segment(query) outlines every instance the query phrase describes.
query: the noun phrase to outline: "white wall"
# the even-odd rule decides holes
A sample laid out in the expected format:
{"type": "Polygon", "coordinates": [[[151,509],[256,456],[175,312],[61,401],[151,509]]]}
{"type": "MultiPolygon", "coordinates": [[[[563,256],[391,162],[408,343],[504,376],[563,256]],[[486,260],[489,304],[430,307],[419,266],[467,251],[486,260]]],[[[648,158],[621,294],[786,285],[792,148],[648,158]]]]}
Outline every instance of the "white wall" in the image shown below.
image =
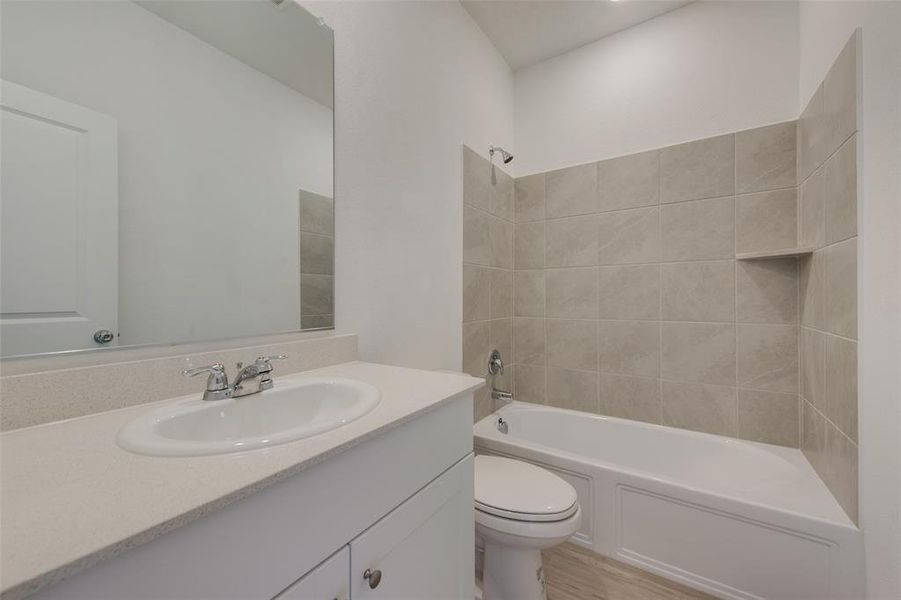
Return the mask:
{"type": "Polygon", "coordinates": [[[337,146],[336,235],[336,314],[338,331],[359,333],[361,359],[409,366],[460,369],[462,365],[462,143],[486,152],[489,144],[510,145],[513,138],[513,79],[508,66],[458,2],[302,2],[315,14],[320,15],[336,31],[336,138],[337,146]]]}
{"type": "Polygon", "coordinates": [[[523,175],[797,118],[798,7],[796,2],[737,2],[699,1],[571,52],[515,72],[515,174],[523,175]]]}
{"type": "Polygon", "coordinates": [[[280,332],[299,328],[298,187],[326,195],[332,195],[332,111],[247,66],[130,2],[3,2],[3,78],[116,117],[119,126],[120,326],[122,344],[184,341],[280,332]]]}
{"type": "Polygon", "coordinates": [[[800,12],[800,76],[799,107],[805,106],[855,27],[862,27],[862,143],[859,214],[860,234],[858,298],[859,328],[859,438],[860,516],[866,551],[868,598],[876,600],[901,598],[901,409],[901,246],[899,240],[901,229],[901,2],[802,2],[800,12]]]}

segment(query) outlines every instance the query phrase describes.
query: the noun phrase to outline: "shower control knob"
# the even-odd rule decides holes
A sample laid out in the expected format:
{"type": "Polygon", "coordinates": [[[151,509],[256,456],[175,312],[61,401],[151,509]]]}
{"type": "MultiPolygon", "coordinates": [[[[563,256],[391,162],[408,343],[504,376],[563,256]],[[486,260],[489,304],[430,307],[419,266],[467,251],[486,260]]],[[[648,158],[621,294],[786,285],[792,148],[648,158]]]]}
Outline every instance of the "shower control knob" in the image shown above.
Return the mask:
{"type": "Polygon", "coordinates": [[[105,329],[101,329],[94,332],[93,339],[96,343],[101,344],[106,344],[112,341],[116,336],[109,330],[105,329]]]}
{"type": "Polygon", "coordinates": [[[495,348],[491,353],[488,360],[488,374],[494,376],[504,373],[504,364],[500,352],[495,348]]]}
{"type": "Polygon", "coordinates": [[[370,589],[376,589],[380,583],[382,575],[381,571],[377,569],[375,570],[367,569],[363,574],[363,578],[367,580],[369,585],[370,589]]]}

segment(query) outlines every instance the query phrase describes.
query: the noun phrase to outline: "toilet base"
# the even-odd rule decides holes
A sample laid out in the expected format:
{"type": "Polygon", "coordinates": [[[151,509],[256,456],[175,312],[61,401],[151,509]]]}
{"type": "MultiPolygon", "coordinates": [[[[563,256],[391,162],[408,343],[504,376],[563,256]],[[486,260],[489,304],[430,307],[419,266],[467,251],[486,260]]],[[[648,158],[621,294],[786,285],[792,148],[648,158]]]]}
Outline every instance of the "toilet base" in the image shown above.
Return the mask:
{"type": "Polygon", "coordinates": [[[513,548],[496,544],[485,539],[483,579],[483,600],[546,600],[546,590],[540,549],[534,548],[513,548]]]}

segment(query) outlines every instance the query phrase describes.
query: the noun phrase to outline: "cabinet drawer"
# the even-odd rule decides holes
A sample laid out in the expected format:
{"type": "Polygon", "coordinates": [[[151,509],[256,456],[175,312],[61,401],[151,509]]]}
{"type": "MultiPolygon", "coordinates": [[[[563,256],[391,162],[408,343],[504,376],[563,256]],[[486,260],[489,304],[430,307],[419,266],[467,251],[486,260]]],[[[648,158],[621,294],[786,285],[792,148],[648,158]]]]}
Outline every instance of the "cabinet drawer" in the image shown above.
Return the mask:
{"type": "Polygon", "coordinates": [[[473,460],[470,454],[351,542],[351,588],[353,600],[423,600],[472,599],[474,580],[473,555],[473,460]]]}
{"type": "Polygon", "coordinates": [[[322,563],[275,597],[273,600],[349,600],[350,552],[349,547],[345,546],[322,563]]]}

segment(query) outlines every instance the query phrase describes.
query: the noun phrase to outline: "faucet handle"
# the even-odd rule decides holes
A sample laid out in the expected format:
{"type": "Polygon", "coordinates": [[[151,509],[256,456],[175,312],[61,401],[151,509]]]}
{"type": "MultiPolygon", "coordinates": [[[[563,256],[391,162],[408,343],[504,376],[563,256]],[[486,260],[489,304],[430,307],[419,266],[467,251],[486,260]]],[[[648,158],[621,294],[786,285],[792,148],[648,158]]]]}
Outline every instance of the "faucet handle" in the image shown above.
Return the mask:
{"type": "Polygon", "coordinates": [[[189,377],[193,377],[199,374],[208,372],[211,373],[224,372],[224,366],[220,363],[215,363],[215,364],[203,367],[194,368],[190,369],[186,369],[183,371],[183,375],[189,377]]]}
{"type": "Polygon", "coordinates": [[[504,364],[500,352],[495,348],[491,353],[488,360],[488,371],[489,375],[494,376],[504,373],[504,364]]]}
{"type": "Polygon", "coordinates": [[[284,360],[288,358],[286,355],[273,355],[271,356],[263,356],[257,357],[255,362],[258,364],[265,364],[270,362],[274,360],[284,360]]]}
{"type": "Polygon", "coordinates": [[[193,377],[202,373],[209,373],[206,390],[209,391],[222,391],[228,389],[227,375],[224,366],[220,363],[216,363],[208,366],[184,370],[183,375],[189,377],[193,377]]]}
{"type": "Polygon", "coordinates": [[[256,358],[255,365],[260,373],[260,389],[264,390],[270,389],[274,386],[271,374],[273,370],[273,366],[270,361],[277,360],[284,360],[288,357],[285,355],[274,355],[272,356],[261,356],[256,358]]]}
{"type": "Polygon", "coordinates": [[[260,356],[256,358],[254,365],[259,369],[261,373],[268,373],[272,371],[273,367],[270,361],[279,360],[284,360],[288,357],[285,355],[274,355],[270,356],[260,356]]]}

